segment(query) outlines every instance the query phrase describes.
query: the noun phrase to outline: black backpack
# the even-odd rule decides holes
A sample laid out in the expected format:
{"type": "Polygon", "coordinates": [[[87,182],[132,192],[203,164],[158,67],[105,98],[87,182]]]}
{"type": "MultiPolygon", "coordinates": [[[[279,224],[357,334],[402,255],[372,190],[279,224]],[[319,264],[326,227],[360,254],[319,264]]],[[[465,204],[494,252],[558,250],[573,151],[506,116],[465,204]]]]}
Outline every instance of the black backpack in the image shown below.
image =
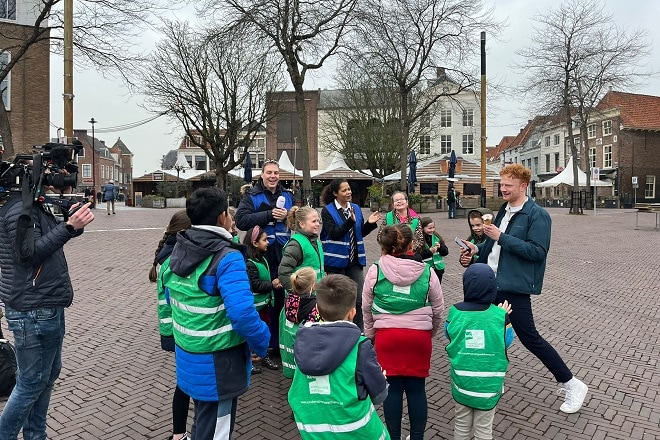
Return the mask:
{"type": "Polygon", "coordinates": [[[6,397],[10,395],[16,383],[17,362],[14,348],[3,336],[2,331],[0,328],[0,397],[6,397]]]}

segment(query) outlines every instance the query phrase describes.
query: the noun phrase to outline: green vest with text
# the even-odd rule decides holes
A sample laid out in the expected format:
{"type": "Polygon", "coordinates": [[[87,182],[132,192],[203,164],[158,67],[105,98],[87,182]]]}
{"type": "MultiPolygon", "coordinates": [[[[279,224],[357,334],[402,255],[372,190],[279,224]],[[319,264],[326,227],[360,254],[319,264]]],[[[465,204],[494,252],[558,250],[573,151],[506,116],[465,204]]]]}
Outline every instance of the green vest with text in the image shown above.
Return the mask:
{"type": "Polygon", "coordinates": [[[169,269],[163,273],[163,280],[169,291],[172,310],[173,332],[176,344],[183,349],[192,353],[208,353],[233,347],[244,342],[243,338],[234,331],[226,312],[222,296],[218,293],[210,295],[199,288],[199,280],[209,268],[213,260],[214,254],[200,263],[193,273],[187,277],[178,276],[169,269]]]}
{"type": "Polygon", "coordinates": [[[447,318],[447,332],[450,341],[446,348],[451,365],[452,393],[454,399],[459,403],[469,407],[485,411],[493,409],[501,397],[503,383],[508,365],[505,340],[505,320],[506,312],[501,308],[491,304],[488,309],[483,311],[461,311],[455,307],[451,307],[447,318]]]}
{"type": "MultiPolygon", "coordinates": [[[[261,260],[249,259],[255,266],[257,268],[259,276],[259,280],[271,282],[270,270],[267,262],[265,259],[261,260]]],[[[273,294],[272,290],[266,293],[254,294],[254,301],[256,310],[259,311],[263,309],[270,304],[272,300],[273,294]]]]}
{"type": "Polygon", "coordinates": [[[356,379],[358,352],[359,345],[367,339],[362,335],[347,357],[331,374],[323,376],[311,376],[303,374],[297,367],[288,395],[288,401],[293,411],[297,426],[303,440],[347,440],[360,439],[379,440],[390,439],[389,435],[378,415],[370,398],[359,400],[356,379]]]}
{"type": "Polygon", "coordinates": [[[157,282],[157,295],[158,301],[157,312],[159,323],[159,332],[161,336],[171,337],[173,333],[172,326],[172,312],[171,307],[167,302],[165,291],[165,286],[163,282],[163,273],[169,268],[170,258],[168,257],[160,267],[157,282]]]}
{"type": "Polygon", "coordinates": [[[372,310],[374,314],[384,313],[397,314],[403,314],[430,305],[428,298],[428,294],[430,286],[430,267],[426,265],[423,272],[418,279],[408,286],[399,286],[395,285],[387,279],[381,270],[378,262],[374,262],[378,269],[378,277],[373,289],[374,295],[372,310]]]}

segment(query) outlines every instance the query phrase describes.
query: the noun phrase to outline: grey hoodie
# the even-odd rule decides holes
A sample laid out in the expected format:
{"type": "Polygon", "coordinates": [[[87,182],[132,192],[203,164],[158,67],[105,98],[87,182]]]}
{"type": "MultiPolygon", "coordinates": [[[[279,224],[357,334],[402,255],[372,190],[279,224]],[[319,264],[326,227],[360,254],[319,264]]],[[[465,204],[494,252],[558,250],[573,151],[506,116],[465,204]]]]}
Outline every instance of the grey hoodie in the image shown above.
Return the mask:
{"type": "MultiPolygon", "coordinates": [[[[341,365],[352,350],[360,337],[361,331],[355,324],[345,321],[318,323],[299,327],[294,345],[294,355],[296,363],[302,373],[307,375],[316,376],[328,375],[333,372],[341,365]]],[[[358,346],[358,354],[356,375],[358,399],[363,400],[369,396],[374,404],[381,404],[387,396],[388,384],[377,361],[375,351],[371,341],[365,340],[358,346]]]]}

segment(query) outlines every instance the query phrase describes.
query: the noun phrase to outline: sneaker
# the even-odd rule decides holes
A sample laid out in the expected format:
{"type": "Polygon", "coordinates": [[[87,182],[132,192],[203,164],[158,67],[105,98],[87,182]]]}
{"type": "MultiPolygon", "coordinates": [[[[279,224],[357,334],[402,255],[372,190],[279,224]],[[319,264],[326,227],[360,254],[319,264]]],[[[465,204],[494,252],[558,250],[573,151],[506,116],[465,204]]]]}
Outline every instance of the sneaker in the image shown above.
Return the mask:
{"type": "Polygon", "coordinates": [[[270,356],[271,355],[266,355],[262,360],[262,365],[271,370],[277,370],[279,369],[279,365],[272,360],[270,356]]]}
{"type": "MultiPolygon", "coordinates": [[[[192,438],[188,436],[187,432],[185,433],[184,433],[183,437],[180,438],[180,440],[189,440],[192,438]]],[[[168,436],[168,440],[172,440],[174,436],[173,435],[169,437],[168,436]]]]}
{"type": "Polygon", "coordinates": [[[563,390],[565,393],[565,399],[563,404],[561,405],[560,410],[565,413],[571,414],[580,410],[586,397],[588,390],[588,386],[581,381],[573,377],[570,381],[563,384],[563,387],[558,390],[559,395],[563,390]]]}
{"type": "Polygon", "coordinates": [[[261,374],[263,371],[260,367],[256,366],[253,365],[252,368],[251,373],[254,374],[261,374]]]}

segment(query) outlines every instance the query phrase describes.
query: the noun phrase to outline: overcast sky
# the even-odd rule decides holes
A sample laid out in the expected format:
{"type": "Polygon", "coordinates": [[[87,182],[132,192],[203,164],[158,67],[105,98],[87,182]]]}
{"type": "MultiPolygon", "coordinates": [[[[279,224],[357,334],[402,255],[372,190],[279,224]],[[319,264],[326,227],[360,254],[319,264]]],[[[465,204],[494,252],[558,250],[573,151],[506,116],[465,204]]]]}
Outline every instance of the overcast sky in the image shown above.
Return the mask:
{"type": "MultiPolygon", "coordinates": [[[[160,158],[170,150],[178,147],[183,131],[174,123],[163,117],[136,128],[117,132],[101,133],[102,129],[124,125],[149,118],[152,114],[140,106],[143,97],[129,95],[121,82],[105,79],[96,71],[77,68],[74,73],[74,129],[87,128],[91,135],[91,126],[88,122],[93,116],[98,122],[96,126],[96,138],[103,140],[110,146],[120,137],[134,154],[134,176],[137,177],[158,168],[160,158]]],[[[485,0],[485,4],[496,4],[496,18],[508,20],[508,25],[497,39],[487,34],[487,79],[511,86],[516,85],[516,74],[509,68],[517,61],[515,51],[528,45],[533,25],[532,17],[558,2],[551,0],[485,0]]],[[[614,15],[617,24],[626,27],[648,29],[651,45],[651,54],[647,62],[648,71],[660,71],[660,26],[656,23],[660,13],[660,0],[607,0],[605,9],[614,15]]],[[[514,98],[492,99],[490,91],[487,106],[487,133],[489,146],[497,144],[503,135],[515,135],[533,115],[526,113],[514,98]]],[[[56,127],[63,127],[63,62],[61,57],[51,56],[51,137],[56,137],[56,127]]],[[[306,80],[306,88],[311,90],[332,87],[331,77],[334,72],[325,71],[306,80]]],[[[627,92],[660,95],[660,78],[654,78],[637,88],[627,92]]],[[[146,49],[151,49],[154,41],[145,37],[144,44],[146,49]]],[[[475,44],[479,45],[479,35],[475,35],[475,44]]]]}

